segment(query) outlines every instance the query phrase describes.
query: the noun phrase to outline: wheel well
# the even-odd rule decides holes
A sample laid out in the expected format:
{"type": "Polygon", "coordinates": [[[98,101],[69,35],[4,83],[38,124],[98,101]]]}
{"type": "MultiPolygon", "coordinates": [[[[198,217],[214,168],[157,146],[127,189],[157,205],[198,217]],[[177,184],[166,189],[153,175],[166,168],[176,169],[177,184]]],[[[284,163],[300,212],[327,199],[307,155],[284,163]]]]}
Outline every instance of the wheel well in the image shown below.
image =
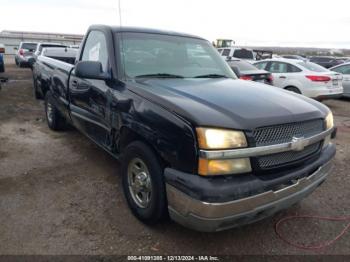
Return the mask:
{"type": "Polygon", "coordinates": [[[169,166],[169,164],[161,155],[152,144],[143,137],[128,127],[123,127],[121,128],[119,142],[117,146],[120,152],[122,153],[125,148],[131,143],[135,141],[140,141],[144,143],[151,148],[160,161],[160,162],[163,167],[168,166],[169,166]]]}
{"type": "Polygon", "coordinates": [[[46,84],[46,82],[41,79],[40,82],[41,82],[40,87],[40,88],[42,92],[44,97],[45,97],[46,94],[49,90],[49,86],[50,85],[46,84]]]}
{"type": "Polygon", "coordinates": [[[301,95],[301,92],[299,88],[295,86],[290,86],[292,85],[288,86],[287,86],[283,88],[287,90],[290,89],[294,89],[298,90],[298,91],[301,95]]]}
{"type": "Polygon", "coordinates": [[[138,134],[129,128],[127,127],[122,127],[121,131],[120,132],[120,136],[119,143],[118,147],[121,152],[124,148],[125,148],[132,142],[137,140],[139,141],[143,141],[144,143],[144,139],[138,134]]]}
{"type": "Polygon", "coordinates": [[[290,85],[283,88],[285,89],[294,88],[299,90],[300,89],[295,86],[290,85]]]}

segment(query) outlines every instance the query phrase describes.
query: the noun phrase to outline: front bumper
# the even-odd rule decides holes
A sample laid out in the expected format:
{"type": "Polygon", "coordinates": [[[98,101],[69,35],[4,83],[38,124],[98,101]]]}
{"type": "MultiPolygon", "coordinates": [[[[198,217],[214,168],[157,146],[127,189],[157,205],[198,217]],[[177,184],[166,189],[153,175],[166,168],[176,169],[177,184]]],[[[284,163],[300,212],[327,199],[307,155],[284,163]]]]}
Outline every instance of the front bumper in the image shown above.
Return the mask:
{"type": "MultiPolygon", "coordinates": [[[[314,164],[290,174],[290,179],[289,183],[280,181],[280,187],[275,187],[269,190],[233,200],[219,202],[215,200],[209,202],[210,197],[206,196],[206,187],[210,190],[208,186],[203,183],[201,192],[199,188],[189,191],[184,184],[178,183],[174,183],[176,179],[169,179],[171,174],[171,170],[166,170],[165,174],[167,181],[166,187],[169,213],[171,218],[178,223],[195,230],[208,232],[219,231],[246,224],[252,223],[272,215],[281,210],[285,209],[298,202],[314,191],[326,178],[330,171],[332,166],[331,161],[335,153],[335,147],[329,147],[314,164]]],[[[248,192],[257,191],[252,187],[248,187],[257,183],[250,181],[248,183],[239,185],[235,188],[231,188],[232,191],[243,191],[248,188],[248,192]]],[[[226,191],[217,187],[216,193],[220,200],[226,191]]],[[[224,182],[223,189],[226,186],[224,182]]],[[[186,181],[181,182],[186,183],[186,181]]]]}

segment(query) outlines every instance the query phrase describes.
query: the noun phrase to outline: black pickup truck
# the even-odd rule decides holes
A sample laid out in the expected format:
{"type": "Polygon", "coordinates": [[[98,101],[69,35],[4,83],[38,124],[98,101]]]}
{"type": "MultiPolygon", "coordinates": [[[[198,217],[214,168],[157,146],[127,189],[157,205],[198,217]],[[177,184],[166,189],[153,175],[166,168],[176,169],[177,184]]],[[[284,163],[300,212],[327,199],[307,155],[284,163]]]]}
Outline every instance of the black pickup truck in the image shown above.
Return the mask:
{"type": "Polygon", "coordinates": [[[183,225],[201,231],[217,231],[253,222],[271,215],[299,201],[308,195],[324,181],[331,169],[331,161],[336,151],[331,137],[335,129],[331,111],[319,102],[263,84],[239,80],[208,41],[195,36],[171,32],[136,28],[101,26],[90,27],[82,43],[74,65],[46,57],[41,58],[51,73],[49,88],[45,92],[45,106],[48,125],[52,130],[60,130],[70,123],[120,161],[124,193],[130,208],[137,218],[147,224],[154,224],[169,216],[183,225]]]}

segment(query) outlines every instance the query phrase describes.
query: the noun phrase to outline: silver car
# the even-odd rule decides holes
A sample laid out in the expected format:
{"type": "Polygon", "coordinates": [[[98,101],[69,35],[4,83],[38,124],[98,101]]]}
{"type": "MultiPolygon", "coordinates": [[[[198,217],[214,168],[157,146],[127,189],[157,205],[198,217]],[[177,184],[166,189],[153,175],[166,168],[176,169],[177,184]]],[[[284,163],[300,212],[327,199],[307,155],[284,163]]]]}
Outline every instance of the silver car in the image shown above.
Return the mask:
{"type": "Polygon", "coordinates": [[[342,82],[344,91],[343,96],[345,97],[349,97],[350,99],[350,62],[335,66],[329,69],[329,70],[337,72],[343,74],[343,78],[342,82]]]}
{"type": "Polygon", "coordinates": [[[32,42],[21,42],[17,50],[17,52],[15,56],[15,61],[16,65],[20,67],[29,66],[29,61],[28,61],[33,55],[33,53],[36,49],[38,43],[32,42]]]}

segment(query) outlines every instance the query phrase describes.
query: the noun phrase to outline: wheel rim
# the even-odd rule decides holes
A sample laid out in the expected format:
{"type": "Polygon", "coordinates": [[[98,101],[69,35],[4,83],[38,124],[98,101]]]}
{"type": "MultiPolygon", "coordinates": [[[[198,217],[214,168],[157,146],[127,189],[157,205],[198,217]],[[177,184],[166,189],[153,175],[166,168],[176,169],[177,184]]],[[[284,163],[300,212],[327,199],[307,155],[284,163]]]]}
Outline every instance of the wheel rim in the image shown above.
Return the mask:
{"type": "Polygon", "coordinates": [[[47,113],[47,118],[50,124],[51,122],[52,124],[53,118],[53,109],[52,105],[48,102],[47,103],[47,111],[46,109],[47,113]]]}
{"type": "Polygon", "coordinates": [[[129,190],[130,194],[137,206],[141,208],[147,208],[151,202],[152,190],[152,186],[150,174],[146,165],[142,160],[138,158],[134,158],[128,165],[128,182],[129,190]]]}

